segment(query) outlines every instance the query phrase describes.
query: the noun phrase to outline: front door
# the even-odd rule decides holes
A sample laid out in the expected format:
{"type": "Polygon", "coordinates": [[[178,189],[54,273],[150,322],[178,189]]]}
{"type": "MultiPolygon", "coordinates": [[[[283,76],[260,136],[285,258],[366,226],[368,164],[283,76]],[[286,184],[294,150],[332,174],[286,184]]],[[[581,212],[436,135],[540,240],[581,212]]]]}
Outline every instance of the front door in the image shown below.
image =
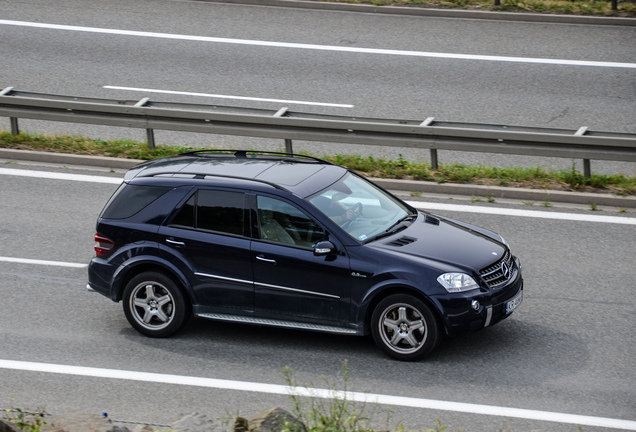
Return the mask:
{"type": "Polygon", "coordinates": [[[258,229],[252,244],[251,250],[254,276],[255,300],[255,312],[260,316],[304,322],[324,323],[328,322],[333,325],[346,324],[350,322],[351,273],[348,258],[341,247],[338,254],[326,256],[314,256],[313,248],[316,243],[326,238],[326,231],[302,210],[293,204],[278,198],[259,195],[256,199],[258,222],[258,229]]]}

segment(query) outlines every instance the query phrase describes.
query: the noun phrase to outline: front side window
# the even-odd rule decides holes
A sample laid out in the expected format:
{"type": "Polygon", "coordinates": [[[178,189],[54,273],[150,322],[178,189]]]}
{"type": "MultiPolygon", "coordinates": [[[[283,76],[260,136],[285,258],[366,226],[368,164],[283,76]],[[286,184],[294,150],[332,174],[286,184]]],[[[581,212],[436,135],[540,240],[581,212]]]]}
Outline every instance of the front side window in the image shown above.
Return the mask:
{"type": "Polygon", "coordinates": [[[244,236],[244,227],[245,213],[244,208],[245,197],[244,193],[213,190],[200,190],[193,194],[174,217],[170,224],[172,226],[177,226],[244,236]]]}
{"type": "Polygon", "coordinates": [[[342,179],[325,189],[310,197],[309,202],[311,203],[334,222],[341,226],[349,235],[361,241],[369,240],[388,229],[401,219],[413,212],[409,207],[373,184],[356,175],[348,173],[342,179]]]}
{"type": "Polygon", "coordinates": [[[306,248],[313,248],[315,244],[325,238],[325,233],[323,229],[300,209],[289,203],[275,198],[262,196],[258,196],[257,201],[259,224],[259,238],[268,241],[306,248]]]}

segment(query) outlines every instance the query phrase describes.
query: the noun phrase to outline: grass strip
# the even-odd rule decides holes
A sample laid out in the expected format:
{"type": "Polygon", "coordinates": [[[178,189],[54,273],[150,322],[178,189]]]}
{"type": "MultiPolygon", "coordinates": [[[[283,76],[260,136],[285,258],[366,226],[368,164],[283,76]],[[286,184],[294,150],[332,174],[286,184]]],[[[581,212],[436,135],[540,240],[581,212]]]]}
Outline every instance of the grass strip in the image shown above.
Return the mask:
{"type": "MultiPolygon", "coordinates": [[[[321,158],[372,177],[398,179],[408,179],[441,183],[462,183],[510,187],[520,187],[536,189],[610,193],[621,196],[636,195],[636,176],[616,175],[593,175],[588,179],[572,165],[572,169],[562,170],[545,170],[540,167],[529,168],[515,167],[502,168],[486,166],[471,166],[459,164],[442,164],[434,171],[429,163],[408,161],[401,157],[394,160],[369,156],[336,154],[318,156],[321,158]]],[[[186,146],[176,146],[158,145],[153,149],[149,149],[146,143],[129,140],[114,139],[110,140],[94,139],[78,136],[54,135],[55,136],[24,133],[14,136],[10,132],[0,131],[0,148],[18,149],[87,155],[95,155],[122,158],[147,160],[160,157],[176,155],[185,152],[205,149],[186,146]]]]}
{"type": "Polygon", "coordinates": [[[612,9],[612,2],[599,0],[501,0],[497,3],[493,0],[322,0],[335,3],[368,4],[379,6],[404,6],[475,10],[515,12],[547,13],[575,15],[594,16],[636,17],[636,3],[630,0],[617,1],[616,9],[612,9]]]}

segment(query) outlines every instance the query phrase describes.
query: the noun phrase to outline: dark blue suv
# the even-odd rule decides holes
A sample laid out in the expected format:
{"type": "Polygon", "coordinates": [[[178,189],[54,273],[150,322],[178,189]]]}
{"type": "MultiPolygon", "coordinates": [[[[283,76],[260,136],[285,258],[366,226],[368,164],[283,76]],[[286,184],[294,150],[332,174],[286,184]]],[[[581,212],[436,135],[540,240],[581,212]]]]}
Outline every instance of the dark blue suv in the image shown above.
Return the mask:
{"type": "Polygon", "coordinates": [[[490,231],[416,210],[351,170],[311,157],[278,153],[243,151],[201,151],[145,162],[130,170],[98,218],[94,259],[90,262],[88,288],[122,303],[126,318],[135,329],[150,337],[166,337],[180,330],[191,315],[209,319],[356,335],[372,334],[377,346],[398,360],[418,360],[434,350],[443,335],[455,335],[488,327],[509,316],[522,302],[523,286],[520,263],[502,237],[490,231]]]}

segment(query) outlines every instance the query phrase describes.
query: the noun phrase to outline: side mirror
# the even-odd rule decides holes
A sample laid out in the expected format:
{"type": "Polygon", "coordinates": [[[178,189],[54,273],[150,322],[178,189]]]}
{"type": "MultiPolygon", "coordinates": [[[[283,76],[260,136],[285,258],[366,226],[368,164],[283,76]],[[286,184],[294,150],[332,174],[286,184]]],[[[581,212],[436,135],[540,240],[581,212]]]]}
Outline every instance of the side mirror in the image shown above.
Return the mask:
{"type": "Polygon", "coordinates": [[[317,256],[324,256],[333,254],[336,252],[336,248],[334,244],[329,241],[319,241],[314,247],[314,255],[317,256]]]}

